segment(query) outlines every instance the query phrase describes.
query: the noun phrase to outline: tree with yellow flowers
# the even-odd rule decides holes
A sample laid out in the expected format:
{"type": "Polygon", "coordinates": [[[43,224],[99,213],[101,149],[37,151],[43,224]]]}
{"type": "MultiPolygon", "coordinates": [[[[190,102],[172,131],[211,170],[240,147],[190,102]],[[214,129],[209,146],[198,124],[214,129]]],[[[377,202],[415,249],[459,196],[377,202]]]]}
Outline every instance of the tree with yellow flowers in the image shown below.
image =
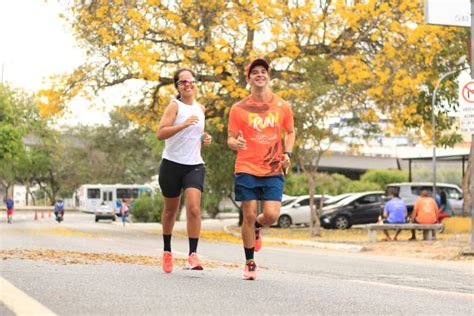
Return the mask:
{"type": "MultiPolygon", "coordinates": [[[[48,116],[61,115],[67,107],[68,101],[80,94],[90,96],[104,89],[121,86],[126,90],[133,82],[134,90],[129,92],[140,97],[127,108],[129,118],[142,125],[155,128],[162,111],[173,95],[172,75],[178,68],[189,67],[198,74],[200,94],[199,99],[207,108],[208,125],[224,148],[226,119],[230,105],[247,94],[244,68],[255,56],[267,59],[272,66],[273,89],[296,106],[317,107],[325,102],[313,102],[308,105],[308,96],[316,83],[308,84],[310,65],[316,61],[327,63],[332,86],[327,89],[328,96],[319,97],[333,100],[332,106],[324,108],[323,118],[343,112],[352,112],[360,122],[376,124],[382,115],[392,123],[385,134],[411,133],[427,141],[431,139],[430,104],[429,97],[440,74],[452,69],[462,55],[466,54],[466,32],[461,28],[429,26],[423,23],[422,1],[400,0],[325,0],[314,1],[248,0],[210,0],[206,1],[184,0],[167,1],[153,0],[77,0],[64,17],[70,22],[78,42],[87,52],[87,60],[71,73],[52,78],[50,88],[39,92],[41,114],[48,116]]],[[[442,144],[452,144],[459,139],[452,127],[455,122],[445,114],[449,110],[440,105],[437,117],[438,138],[442,144]]],[[[455,83],[445,82],[439,104],[451,104],[455,97],[455,83]]],[[[309,131],[303,128],[297,131],[300,136],[309,131]]]]}

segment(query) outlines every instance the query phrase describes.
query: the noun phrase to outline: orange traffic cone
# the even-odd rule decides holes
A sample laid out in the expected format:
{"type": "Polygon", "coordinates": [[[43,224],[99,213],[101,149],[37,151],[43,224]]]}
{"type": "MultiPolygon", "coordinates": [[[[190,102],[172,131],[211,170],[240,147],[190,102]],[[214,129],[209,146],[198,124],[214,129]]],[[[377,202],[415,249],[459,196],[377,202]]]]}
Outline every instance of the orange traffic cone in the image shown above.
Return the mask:
{"type": "Polygon", "coordinates": [[[37,213],[39,212],[35,211],[35,215],[34,220],[38,220],[38,214],[37,213]]]}
{"type": "Polygon", "coordinates": [[[41,214],[41,218],[44,219],[44,211],[42,211],[41,214]]]}

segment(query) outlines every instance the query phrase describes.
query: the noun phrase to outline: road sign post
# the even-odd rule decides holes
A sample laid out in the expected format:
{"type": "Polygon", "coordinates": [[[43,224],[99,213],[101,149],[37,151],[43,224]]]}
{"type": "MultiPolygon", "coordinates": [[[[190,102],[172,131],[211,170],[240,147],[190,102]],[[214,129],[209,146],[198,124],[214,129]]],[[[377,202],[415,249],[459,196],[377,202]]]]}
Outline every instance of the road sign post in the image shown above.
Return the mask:
{"type": "MultiPolygon", "coordinates": [[[[425,0],[425,22],[428,24],[467,27],[471,27],[469,46],[469,57],[471,80],[460,84],[460,92],[459,99],[460,111],[461,131],[471,133],[471,149],[470,153],[471,165],[471,184],[470,188],[471,202],[471,217],[472,221],[471,228],[471,249],[469,254],[474,254],[474,0],[425,0]]],[[[435,164],[436,154],[433,150],[433,163],[435,164]]],[[[434,173],[436,173],[435,165],[434,168],[434,173]]],[[[433,103],[433,112],[434,110],[434,101],[433,103]]]]}

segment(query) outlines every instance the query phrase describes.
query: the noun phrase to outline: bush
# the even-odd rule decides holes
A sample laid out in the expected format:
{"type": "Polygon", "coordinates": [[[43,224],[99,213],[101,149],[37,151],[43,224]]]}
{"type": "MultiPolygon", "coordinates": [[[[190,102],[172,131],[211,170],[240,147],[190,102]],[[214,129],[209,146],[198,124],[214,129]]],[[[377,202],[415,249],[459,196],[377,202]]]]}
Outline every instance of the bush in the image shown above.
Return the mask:
{"type": "Polygon", "coordinates": [[[133,203],[131,209],[131,213],[135,221],[140,222],[161,222],[161,216],[163,209],[163,199],[160,193],[156,193],[154,197],[151,197],[147,194],[143,194],[137,199],[133,203]]]}
{"type": "Polygon", "coordinates": [[[363,181],[351,181],[347,187],[345,189],[347,190],[343,193],[357,192],[376,191],[383,190],[383,186],[382,188],[378,183],[363,181]]]}
{"type": "Polygon", "coordinates": [[[379,184],[379,189],[384,189],[385,185],[390,183],[407,182],[408,180],[408,176],[407,172],[402,171],[398,170],[370,170],[362,174],[361,181],[366,182],[370,182],[379,184]]]}

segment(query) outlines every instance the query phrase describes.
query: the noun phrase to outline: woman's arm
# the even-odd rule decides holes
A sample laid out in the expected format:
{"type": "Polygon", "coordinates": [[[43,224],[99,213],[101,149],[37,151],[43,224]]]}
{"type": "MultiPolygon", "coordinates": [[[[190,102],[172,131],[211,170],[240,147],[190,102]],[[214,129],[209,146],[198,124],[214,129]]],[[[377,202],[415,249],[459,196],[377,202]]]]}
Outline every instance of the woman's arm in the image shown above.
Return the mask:
{"type": "Polygon", "coordinates": [[[161,119],[157,133],[157,138],[160,140],[164,140],[169,138],[173,136],[182,130],[188,127],[197,123],[199,118],[195,115],[190,116],[184,123],[177,125],[173,126],[174,122],[175,122],[178,110],[178,106],[176,102],[171,102],[167,107],[161,119]]]}

